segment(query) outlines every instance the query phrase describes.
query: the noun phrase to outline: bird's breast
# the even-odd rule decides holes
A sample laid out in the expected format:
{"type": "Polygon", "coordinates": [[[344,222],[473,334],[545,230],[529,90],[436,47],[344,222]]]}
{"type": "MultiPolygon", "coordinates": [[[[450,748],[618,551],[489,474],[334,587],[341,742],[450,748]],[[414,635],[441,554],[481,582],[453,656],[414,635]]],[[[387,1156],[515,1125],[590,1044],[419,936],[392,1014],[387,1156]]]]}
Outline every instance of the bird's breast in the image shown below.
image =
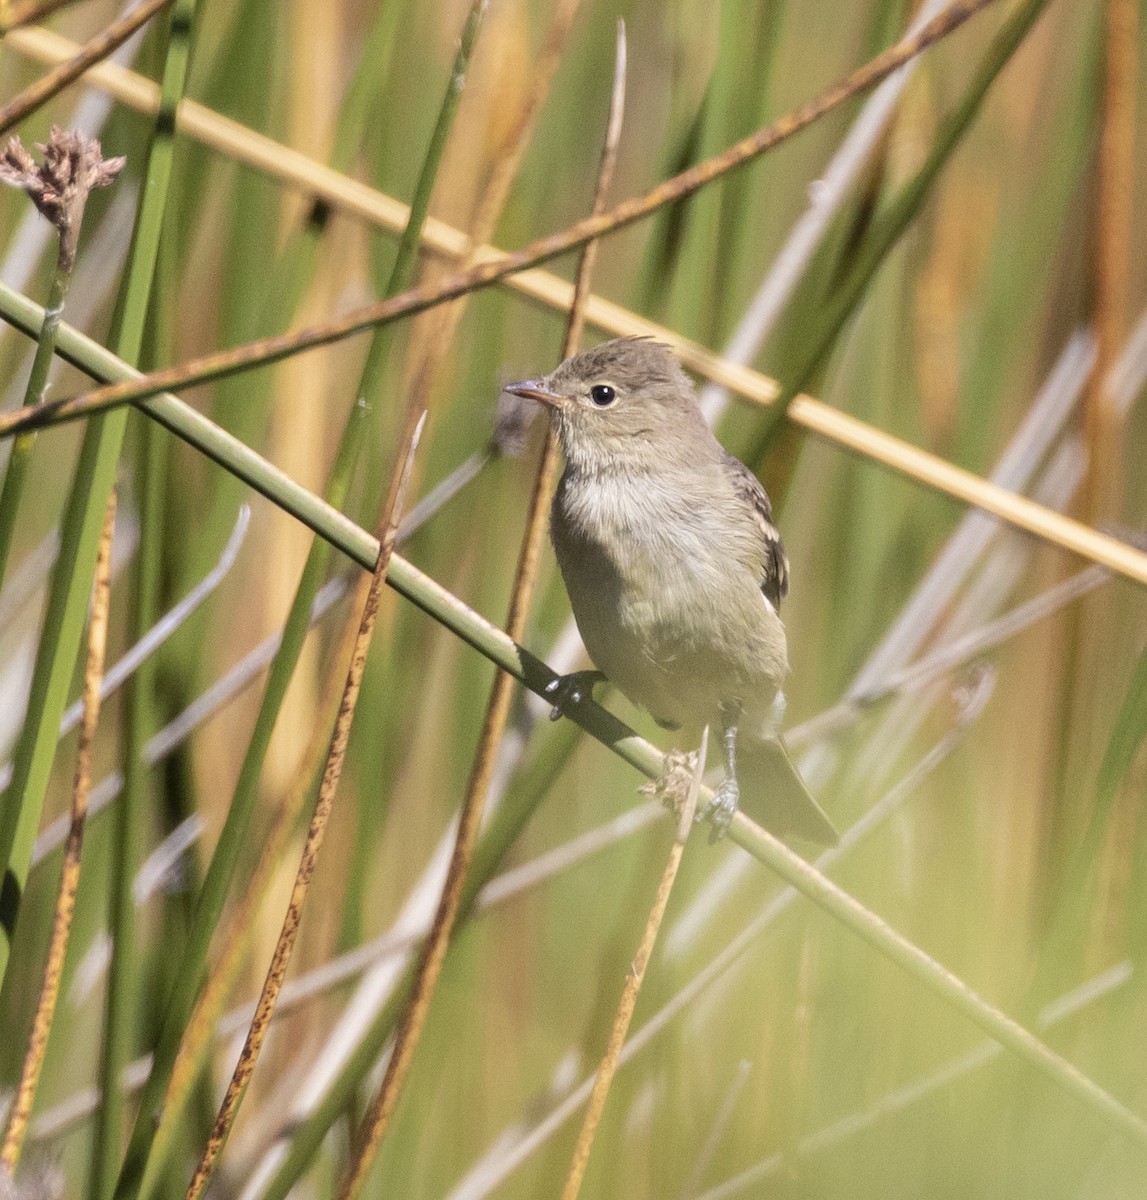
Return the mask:
{"type": "Polygon", "coordinates": [[[628,696],[665,723],[702,723],[713,718],[719,706],[728,701],[769,704],[787,667],[783,626],[759,588],[749,545],[742,549],[704,493],[677,486],[666,487],[649,478],[595,477],[589,480],[566,474],[560,483],[552,511],[552,539],[580,633],[595,664],[628,696]]]}

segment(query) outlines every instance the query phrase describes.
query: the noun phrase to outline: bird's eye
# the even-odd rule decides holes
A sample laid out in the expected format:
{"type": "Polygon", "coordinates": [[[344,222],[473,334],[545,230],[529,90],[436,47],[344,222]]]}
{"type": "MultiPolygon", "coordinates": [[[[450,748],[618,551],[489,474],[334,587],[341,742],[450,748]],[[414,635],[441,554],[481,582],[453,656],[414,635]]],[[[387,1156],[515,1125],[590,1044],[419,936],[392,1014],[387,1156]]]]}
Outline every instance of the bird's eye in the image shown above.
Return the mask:
{"type": "Polygon", "coordinates": [[[590,390],[590,398],[595,405],[601,407],[606,407],[612,404],[616,398],[616,393],[614,388],[607,384],[599,384],[593,386],[590,390]]]}

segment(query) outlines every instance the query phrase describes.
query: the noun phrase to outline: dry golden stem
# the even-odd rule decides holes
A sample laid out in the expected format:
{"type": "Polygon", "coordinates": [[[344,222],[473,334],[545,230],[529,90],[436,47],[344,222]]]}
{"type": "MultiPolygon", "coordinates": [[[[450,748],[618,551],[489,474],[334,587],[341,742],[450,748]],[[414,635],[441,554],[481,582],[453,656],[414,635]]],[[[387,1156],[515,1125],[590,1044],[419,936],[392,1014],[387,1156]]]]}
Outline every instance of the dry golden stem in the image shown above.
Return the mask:
{"type": "Polygon", "coordinates": [[[663,872],[638,950],[626,979],[602,1060],[596,1075],[561,1196],[561,1200],[577,1200],[584,1177],[592,1147],[646,971],[667,906],[693,820],[705,766],[709,731],[705,728],[689,792],[679,814],[676,835],[663,872]]]}
{"type": "Polygon", "coordinates": [[[582,0],[558,0],[551,18],[544,42],[533,65],[531,89],[512,126],[504,139],[476,208],[472,225],[472,243],[476,251],[491,236],[536,125],[538,117],[550,90],[554,76],[561,62],[570,31],[582,0]]]}
{"type": "MultiPolygon", "coordinates": [[[[411,994],[401,1019],[384,1078],[359,1127],[352,1146],[351,1163],[338,1191],[340,1200],[351,1200],[359,1195],[388,1126],[423,1029],[457,914],[463,885],[478,834],[492,766],[492,755],[476,761],[460,817],[455,846],[434,921],[423,948],[411,994]]],[[[508,701],[495,705],[503,693],[496,688],[482,730],[482,745],[487,744],[498,723],[504,723],[508,701]]],[[[508,698],[510,689],[503,689],[508,698]]]]}
{"type": "Polygon", "coordinates": [[[1147,553],[990,481],[805,395],[796,397],[789,407],[788,416],[801,426],[867,458],[998,517],[1017,528],[1089,560],[1105,566],[1141,584],[1147,585],[1147,553]]]}
{"type": "Polygon", "coordinates": [[[346,749],[380,603],[381,594],[394,545],[419,440],[425,420],[425,411],[410,405],[391,484],[379,524],[379,551],[373,575],[361,577],[352,610],[361,613],[343,694],[316,803],[282,927],[243,1048],[208,1141],[186,1194],[186,1200],[198,1200],[209,1180],[218,1156],[226,1141],[271,1022],[301,924],[302,911],[319,854],[345,760],[346,749]]]}
{"type": "Polygon", "coordinates": [[[1125,336],[1134,185],[1135,119],[1138,51],[1137,0],[1105,0],[1105,70],[1096,216],[1095,301],[1096,357],[1086,400],[1086,437],[1088,453],[1088,482],[1085,514],[1093,522],[1117,516],[1122,495],[1121,419],[1105,389],[1105,382],[1121,348],[1125,336]]]}
{"type": "MultiPolygon", "coordinates": [[[[458,911],[486,803],[497,751],[507,719],[515,680],[499,670],[494,681],[460,816],[454,849],[432,927],[423,948],[408,1003],[402,1015],[382,1084],[368,1109],[354,1139],[351,1162],[339,1192],[340,1200],[354,1200],[359,1195],[391,1118],[425,1024],[458,911]]],[[[549,505],[555,483],[557,460],[556,440],[550,432],[540,462],[518,564],[506,630],[515,641],[521,640],[537,579],[549,505]]],[[[615,164],[624,98],[624,36],[621,30],[610,115],[598,177],[594,206],[597,211],[603,204],[615,164]]],[[[592,242],[583,251],[566,340],[566,355],[577,345],[592,268],[592,242]]]]}
{"type": "Polygon", "coordinates": [[[5,133],[79,77],[92,66],[112,53],[138,29],[174,0],[143,0],[139,7],[113,23],[83,46],[71,59],[60,64],[0,109],[0,134],[5,133]]]}
{"type": "Polygon", "coordinates": [[[113,490],[106,509],[103,530],[97,554],[82,696],[83,710],[73,787],[70,823],[43,982],[26,1053],[0,1151],[0,1171],[15,1172],[44,1061],[58,997],[74,911],[81,864],[81,853],[91,780],[92,745],[98,721],[110,602],[111,548],[115,524],[116,498],[113,490]]]}
{"type": "MultiPolygon", "coordinates": [[[[458,266],[466,269],[489,255],[487,241],[491,237],[532,134],[561,58],[569,32],[581,0],[559,0],[533,71],[530,90],[490,165],[487,179],[477,202],[469,234],[465,236],[466,250],[458,266]]],[[[434,384],[434,378],[443,356],[451,345],[465,307],[464,298],[454,303],[442,305],[422,317],[425,324],[411,339],[411,360],[416,364],[410,373],[412,380],[428,395],[434,384]]]]}
{"type": "MultiPolygon", "coordinates": [[[[1139,53],[1138,6],[1135,0],[1104,0],[1104,69],[1095,215],[1093,283],[1096,353],[1086,393],[1084,430],[1087,453],[1087,475],[1080,515],[1092,523],[1119,520],[1125,514],[1127,494],[1126,411],[1107,387],[1126,337],[1129,268],[1133,258],[1137,70],[1139,53]]],[[[1070,623],[1072,700],[1063,720],[1089,721],[1103,708],[1097,701],[1104,681],[1121,667],[1125,638],[1109,624],[1113,612],[1096,604],[1073,610],[1070,623]],[[1106,619],[1095,620],[1102,610],[1106,619]]],[[[1134,858],[1121,851],[1135,835],[1138,819],[1137,806],[1121,804],[1107,816],[1107,851],[1099,855],[1096,899],[1090,918],[1088,962],[1101,962],[1118,938],[1134,858]]]]}

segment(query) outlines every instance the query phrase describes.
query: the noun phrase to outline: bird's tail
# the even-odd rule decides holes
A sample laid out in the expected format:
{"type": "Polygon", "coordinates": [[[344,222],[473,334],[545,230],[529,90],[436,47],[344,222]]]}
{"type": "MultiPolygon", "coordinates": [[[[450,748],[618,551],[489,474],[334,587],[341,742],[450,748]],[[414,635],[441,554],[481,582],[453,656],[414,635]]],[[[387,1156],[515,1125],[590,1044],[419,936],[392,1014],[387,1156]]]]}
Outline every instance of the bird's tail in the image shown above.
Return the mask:
{"type": "Polygon", "coordinates": [[[741,794],[741,806],[748,816],[758,820],[771,832],[781,837],[798,837],[820,845],[832,846],[838,843],[838,834],[828,817],[811,794],[781,740],[775,737],[764,739],[743,737],[737,743],[737,773],[741,794]]]}

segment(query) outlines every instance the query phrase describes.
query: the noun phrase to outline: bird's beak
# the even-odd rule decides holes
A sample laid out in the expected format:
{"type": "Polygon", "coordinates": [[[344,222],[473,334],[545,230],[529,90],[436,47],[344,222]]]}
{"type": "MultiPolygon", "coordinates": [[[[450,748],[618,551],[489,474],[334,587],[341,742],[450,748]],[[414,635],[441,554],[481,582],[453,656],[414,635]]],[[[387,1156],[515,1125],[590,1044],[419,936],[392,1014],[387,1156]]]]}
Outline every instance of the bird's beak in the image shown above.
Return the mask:
{"type": "Polygon", "coordinates": [[[565,403],[564,397],[544,386],[542,380],[529,380],[504,386],[503,391],[519,397],[534,400],[556,409],[565,403]]]}

